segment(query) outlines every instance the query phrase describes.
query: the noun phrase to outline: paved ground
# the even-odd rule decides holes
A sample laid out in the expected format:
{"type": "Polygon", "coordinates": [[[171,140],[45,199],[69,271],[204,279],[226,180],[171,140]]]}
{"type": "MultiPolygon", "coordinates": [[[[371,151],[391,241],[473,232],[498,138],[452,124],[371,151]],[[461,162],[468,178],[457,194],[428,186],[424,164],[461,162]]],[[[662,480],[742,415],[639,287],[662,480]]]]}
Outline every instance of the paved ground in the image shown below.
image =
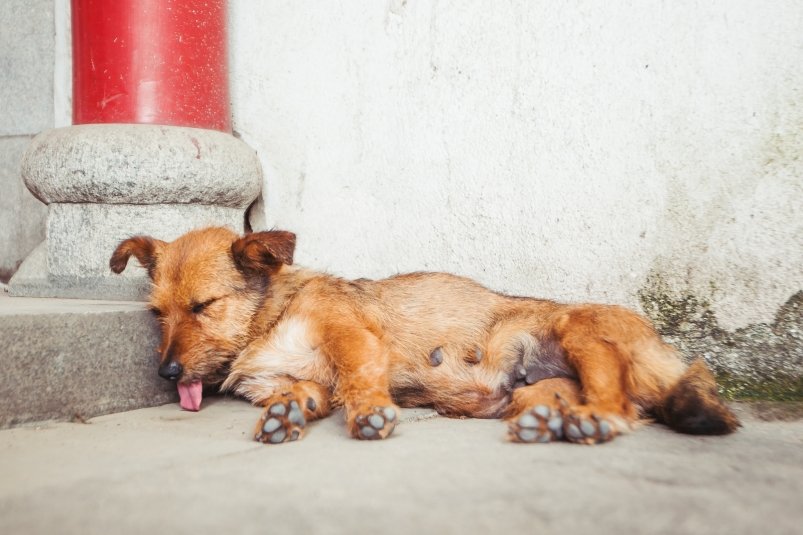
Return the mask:
{"type": "Polygon", "coordinates": [[[729,437],[697,438],[675,434],[659,426],[650,426],[603,446],[509,444],[503,441],[503,426],[497,421],[441,419],[426,411],[405,411],[394,436],[385,442],[359,442],[346,438],[340,414],[313,425],[304,441],[277,446],[262,446],[248,439],[258,410],[238,400],[209,399],[200,413],[181,412],[175,404],[94,418],[88,423],[54,423],[0,431],[0,533],[171,533],[326,533],[372,534],[383,533],[447,534],[494,533],[656,533],[801,534],[803,527],[803,421],[770,422],[747,416],[743,430],[729,437]]]}

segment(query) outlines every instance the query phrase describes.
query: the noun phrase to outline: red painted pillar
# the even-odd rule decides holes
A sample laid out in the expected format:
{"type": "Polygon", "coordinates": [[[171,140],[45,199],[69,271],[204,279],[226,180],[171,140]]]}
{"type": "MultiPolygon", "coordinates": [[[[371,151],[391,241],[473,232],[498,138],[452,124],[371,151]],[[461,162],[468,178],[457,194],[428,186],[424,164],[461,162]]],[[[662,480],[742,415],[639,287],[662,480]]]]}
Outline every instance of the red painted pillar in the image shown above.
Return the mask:
{"type": "Polygon", "coordinates": [[[231,132],[228,78],[226,0],[72,0],[73,68],[73,124],[102,123],[143,123],[195,127],[231,132]]]}

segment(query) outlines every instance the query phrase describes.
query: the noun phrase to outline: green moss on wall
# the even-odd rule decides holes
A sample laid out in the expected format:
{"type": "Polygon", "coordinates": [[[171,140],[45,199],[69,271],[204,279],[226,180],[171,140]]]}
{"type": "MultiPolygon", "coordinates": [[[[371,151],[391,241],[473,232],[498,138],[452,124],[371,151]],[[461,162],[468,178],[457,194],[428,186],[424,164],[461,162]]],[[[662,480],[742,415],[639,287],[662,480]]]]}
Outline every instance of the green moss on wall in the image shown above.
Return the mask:
{"type": "Polygon", "coordinates": [[[803,401],[803,378],[785,378],[775,381],[755,381],[744,379],[726,373],[717,375],[717,380],[720,393],[725,399],[755,401],[763,400],[772,401],[803,401]]]}
{"type": "Polygon", "coordinates": [[[721,394],[730,399],[791,401],[803,399],[803,291],[797,292],[779,309],[773,323],[755,323],[734,331],[721,329],[707,301],[694,295],[680,295],[671,291],[660,275],[652,274],[638,294],[643,310],[666,340],[676,346],[688,360],[703,357],[718,377],[721,394]]]}

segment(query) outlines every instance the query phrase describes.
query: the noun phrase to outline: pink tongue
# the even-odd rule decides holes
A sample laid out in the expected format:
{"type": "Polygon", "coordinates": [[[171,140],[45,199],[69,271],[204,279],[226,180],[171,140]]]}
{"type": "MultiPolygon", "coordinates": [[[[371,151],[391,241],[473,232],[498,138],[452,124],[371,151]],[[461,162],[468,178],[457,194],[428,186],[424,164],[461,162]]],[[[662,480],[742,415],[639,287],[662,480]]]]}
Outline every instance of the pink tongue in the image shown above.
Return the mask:
{"type": "Polygon", "coordinates": [[[190,411],[198,411],[200,408],[202,397],[202,381],[197,381],[189,384],[182,384],[180,383],[177,385],[180,398],[180,405],[182,409],[190,411]]]}

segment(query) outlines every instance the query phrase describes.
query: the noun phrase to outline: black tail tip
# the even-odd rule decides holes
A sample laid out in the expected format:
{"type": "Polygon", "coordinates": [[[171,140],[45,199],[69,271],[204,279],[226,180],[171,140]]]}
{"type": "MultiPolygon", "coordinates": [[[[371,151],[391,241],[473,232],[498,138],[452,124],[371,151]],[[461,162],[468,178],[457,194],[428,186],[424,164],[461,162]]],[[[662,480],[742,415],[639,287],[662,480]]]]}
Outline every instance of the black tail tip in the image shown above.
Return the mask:
{"type": "Polygon", "coordinates": [[[738,419],[718,395],[714,378],[703,361],[696,361],[686,372],[679,381],[668,393],[659,411],[661,419],[670,427],[681,433],[700,435],[722,435],[732,433],[741,425],[738,419]]]}
{"type": "Polygon", "coordinates": [[[724,435],[732,433],[741,425],[737,418],[728,408],[723,406],[720,410],[713,412],[707,408],[692,412],[676,415],[675,419],[668,423],[672,428],[681,433],[697,435],[724,435]]]}

